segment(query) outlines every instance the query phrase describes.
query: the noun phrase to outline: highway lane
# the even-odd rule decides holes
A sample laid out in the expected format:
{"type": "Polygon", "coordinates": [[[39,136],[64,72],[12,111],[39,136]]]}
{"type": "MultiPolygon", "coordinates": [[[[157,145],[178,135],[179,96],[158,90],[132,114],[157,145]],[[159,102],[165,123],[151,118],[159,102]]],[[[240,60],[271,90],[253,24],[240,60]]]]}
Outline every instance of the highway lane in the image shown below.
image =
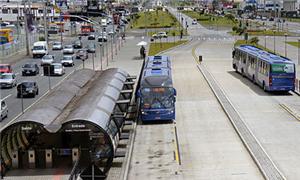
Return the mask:
{"type": "MultiPolygon", "coordinates": [[[[25,109],[34,103],[38,101],[38,99],[48,92],[49,88],[49,77],[42,74],[42,69],[40,69],[40,74],[36,76],[25,76],[25,77],[21,75],[22,66],[27,62],[35,61],[39,63],[40,59],[27,58],[20,61],[13,65],[14,72],[16,72],[17,76],[17,81],[20,82],[26,79],[28,80],[32,80],[36,81],[39,87],[39,95],[34,98],[23,98],[23,109],[25,109]]],[[[8,118],[4,119],[0,124],[0,128],[2,128],[22,112],[22,103],[21,99],[16,98],[16,89],[15,87],[11,89],[1,89],[1,99],[5,98],[8,105],[9,111],[8,118]]],[[[67,76],[75,70],[75,69],[82,68],[82,61],[76,58],[74,67],[65,67],[66,74],[62,76],[50,76],[50,83],[52,88],[60,82],[67,76]]],[[[97,44],[95,61],[99,61],[100,53],[100,49],[98,45],[97,39],[95,40],[87,40],[87,36],[83,36],[82,39],[84,49],[88,43],[92,42],[97,44]]],[[[61,51],[50,51],[50,54],[55,54],[55,60],[58,61],[62,58],[63,55],[61,51]]],[[[103,48],[105,53],[108,51],[109,55],[111,52],[111,42],[109,37],[107,49],[103,48]]],[[[87,63],[92,61],[92,54],[89,54],[89,59],[84,62],[87,63]]],[[[63,44],[69,44],[78,38],[76,37],[72,39],[63,44]]],[[[104,62],[105,58],[103,58],[103,67],[106,63],[104,62]]],[[[116,48],[115,43],[113,46],[114,50],[116,48]]],[[[104,57],[108,57],[105,54],[104,57]]]]}

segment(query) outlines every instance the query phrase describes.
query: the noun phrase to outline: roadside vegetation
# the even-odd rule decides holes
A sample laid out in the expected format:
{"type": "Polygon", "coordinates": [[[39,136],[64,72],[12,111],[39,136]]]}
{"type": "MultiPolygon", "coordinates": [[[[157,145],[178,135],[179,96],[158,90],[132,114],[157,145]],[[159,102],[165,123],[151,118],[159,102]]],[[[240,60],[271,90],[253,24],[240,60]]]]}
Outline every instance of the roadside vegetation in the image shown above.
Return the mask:
{"type": "Polygon", "coordinates": [[[187,40],[183,40],[179,41],[173,42],[168,42],[158,43],[160,42],[155,43],[151,43],[150,46],[148,56],[153,56],[161,52],[171,48],[187,42],[187,40]]]}
{"type": "MultiPolygon", "coordinates": [[[[148,36],[153,36],[151,35],[156,34],[161,31],[165,31],[166,32],[168,36],[180,36],[180,32],[179,28],[173,29],[175,28],[166,28],[168,29],[160,30],[150,30],[152,31],[148,32],[148,36]]],[[[187,35],[187,32],[185,28],[183,31],[183,35],[187,35]]]]}
{"type": "Polygon", "coordinates": [[[300,48],[300,46],[299,42],[295,42],[289,41],[285,43],[287,43],[287,44],[300,48]]]}
{"type": "Polygon", "coordinates": [[[180,24],[175,17],[171,15],[168,11],[164,11],[159,9],[157,9],[154,11],[140,12],[134,17],[132,25],[132,28],[138,29],[153,28],[165,28],[178,27],[181,25],[180,24]]]}
{"type": "Polygon", "coordinates": [[[183,13],[192,18],[197,20],[201,25],[206,26],[211,26],[228,27],[232,27],[236,25],[237,25],[238,22],[232,14],[227,14],[223,16],[219,16],[211,14],[207,14],[203,12],[189,11],[182,11],[183,13]]]}

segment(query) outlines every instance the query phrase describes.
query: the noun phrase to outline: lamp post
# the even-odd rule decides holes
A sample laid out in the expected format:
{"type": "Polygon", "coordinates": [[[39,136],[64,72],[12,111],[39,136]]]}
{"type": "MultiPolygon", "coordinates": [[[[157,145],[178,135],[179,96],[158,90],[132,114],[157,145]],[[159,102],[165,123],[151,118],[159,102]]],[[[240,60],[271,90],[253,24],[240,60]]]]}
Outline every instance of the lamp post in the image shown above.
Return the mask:
{"type": "Polygon", "coordinates": [[[285,57],[287,57],[287,33],[284,34],[285,38],[285,42],[284,40],[285,44],[285,57]]]}
{"type": "Polygon", "coordinates": [[[298,65],[300,65],[300,39],[298,39],[298,65]]]}
{"type": "Polygon", "coordinates": [[[266,29],[265,27],[264,36],[264,46],[266,49],[266,40],[267,38],[266,33],[266,29]]]}
{"type": "Polygon", "coordinates": [[[276,52],[276,43],[275,34],[276,30],[273,30],[273,38],[274,36],[273,40],[274,38],[273,46],[274,44],[274,50],[273,48],[275,54],[276,52]]]}

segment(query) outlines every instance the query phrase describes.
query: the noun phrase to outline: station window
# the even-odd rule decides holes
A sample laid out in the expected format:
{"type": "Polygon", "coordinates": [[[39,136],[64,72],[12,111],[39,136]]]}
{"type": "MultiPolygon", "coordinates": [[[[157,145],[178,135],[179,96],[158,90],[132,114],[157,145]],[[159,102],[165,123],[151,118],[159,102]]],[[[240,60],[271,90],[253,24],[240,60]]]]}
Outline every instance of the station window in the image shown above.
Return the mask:
{"type": "Polygon", "coordinates": [[[12,13],[14,14],[18,14],[18,9],[12,9],[12,13]]]}
{"type": "Polygon", "coordinates": [[[2,9],[2,13],[4,14],[8,14],[8,9],[2,9]]]}

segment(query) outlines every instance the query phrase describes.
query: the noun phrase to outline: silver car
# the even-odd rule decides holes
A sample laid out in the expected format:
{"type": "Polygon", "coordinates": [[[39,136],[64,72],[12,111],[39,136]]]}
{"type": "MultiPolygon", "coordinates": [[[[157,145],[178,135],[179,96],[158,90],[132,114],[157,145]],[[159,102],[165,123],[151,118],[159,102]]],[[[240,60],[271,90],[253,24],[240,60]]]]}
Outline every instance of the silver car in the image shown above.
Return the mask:
{"type": "Polygon", "coordinates": [[[52,48],[52,50],[62,50],[62,43],[60,42],[54,42],[52,48]]]}
{"type": "Polygon", "coordinates": [[[74,66],[74,59],[73,61],[74,57],[75,56],[69,55],[64,55],[61,61],[61,64],[64,66],[74,66]]]}
{"type": "Polygon", "coordinates": [[[58,75],[61,76],[65,74],[65,70],[64,66],[60,63],[52,63],[52,65],[54,68],[54,75],[58,75]]]}
{"type": "Polygon", "coordinates": [[[65,45],[63,49],[63,54],[74,54],[74,50],[73,45],[65,45]]]}
{"type": "Polygon", "coordinates": [[[45,65],[45,64],[49,65],[54,62],[54,56],[52,55],[44,55],[42,59],[41,60],[41,66],[45,65]]]}
{"type": "Polygon", "coordinates": [[[16,86],[17,83],[16,76],[14,73],[4,73],[0,75],[0,87],[3,88],[14,88],[12,87],[16,86]]]}
{"type": "Polygon", "coordinates": [[[0,122],[5,118],[8,116],[8,108],[6,103],[5,100],[0,100],[0,114],[1,112],[0,122]]]}

